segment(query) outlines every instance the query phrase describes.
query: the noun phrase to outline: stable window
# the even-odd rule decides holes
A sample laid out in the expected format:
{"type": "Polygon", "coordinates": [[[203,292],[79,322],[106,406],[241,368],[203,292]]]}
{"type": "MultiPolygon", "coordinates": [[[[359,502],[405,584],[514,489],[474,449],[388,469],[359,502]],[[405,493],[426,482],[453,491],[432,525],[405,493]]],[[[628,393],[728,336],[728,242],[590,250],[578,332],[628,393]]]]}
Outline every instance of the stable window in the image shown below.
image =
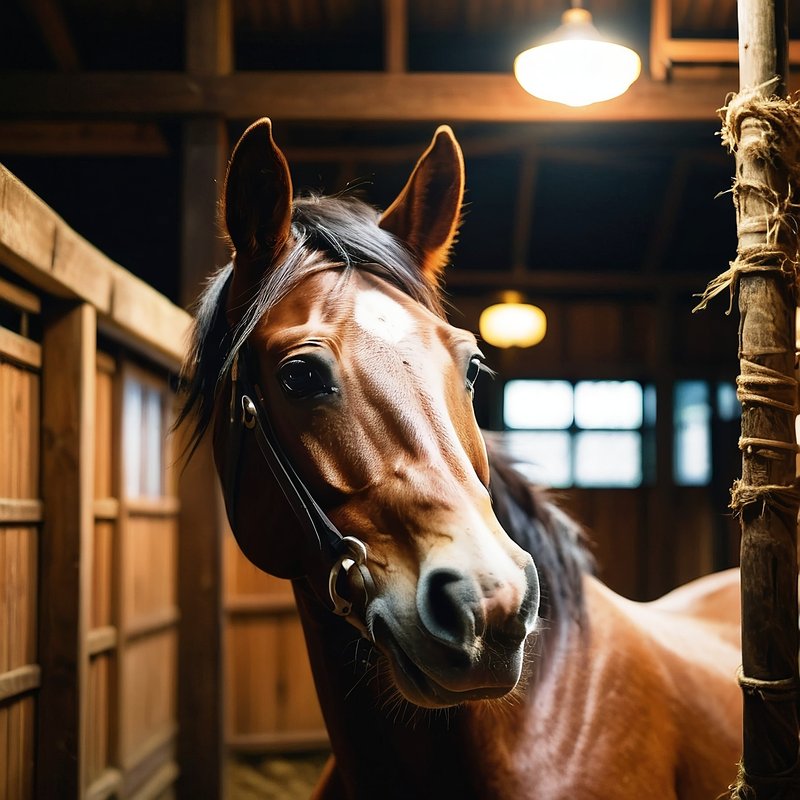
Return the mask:
{"type": "MultiPolygon", "coordinates": [[[[655,470],[655,386],[634,381],[511,380],[505,384],[503,396],[503,420],[508,451],[518,467],[533,481],[555,487],[610,487],[633,488],[653,481],[655,470]]],[[[717,428],[736,426],[740,416],[740,407],[733,383],[698,380],[679,380],[673,385],[672,454],[672,476],[675,484],[681,486],[705,486],[711,482],[714,465],[713,437],[717,428]]]]}
{"type": "Polygon", "coordinates": [[[654,423],[655,401],[653,388],[634,381],[615,381],[511,380],[504,387],[503,418],[510,455],[532,480],[556,487],[576,486],[589,487],[637,487],[648,478],[650,459],[646,458],[649,431],[654,423]]]}
{"type": "Polygon", "coordinates": [[[123,382],[124,426],[124,479],[126,495],[131,498],[158,497],[164,495],[166,466],[164,446],[168,427],[166,413],[167,409],[165,389],[136,370],[130,369],[123,382]]]}
{"type": "Polygon", "coordinates": [[[741,410],[734,385],[728,382],[712,383],[702,380],[684,380],[675,382],[673,398],[673,480],[679,486],[704,486],[710,483],[713,471],[712,438],[715,425],[739,421],[741,410]]]}

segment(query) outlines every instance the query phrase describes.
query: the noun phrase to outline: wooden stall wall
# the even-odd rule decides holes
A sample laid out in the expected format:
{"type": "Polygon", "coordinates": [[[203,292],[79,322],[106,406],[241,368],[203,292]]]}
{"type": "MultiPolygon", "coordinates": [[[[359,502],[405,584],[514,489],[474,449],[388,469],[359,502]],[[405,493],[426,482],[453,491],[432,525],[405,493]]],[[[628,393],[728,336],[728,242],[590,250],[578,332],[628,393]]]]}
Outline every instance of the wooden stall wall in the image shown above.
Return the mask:
{"type": "Polygon", "coordinates": [[[240,551],[233,536],[225,536],[224,552],[226,715],[226,737],[229,747],[235,752],[284,751],[325,747],[328,741],[312,678],[302,630],[295,606],[290,582],[267,575],[251,564],[240,551]]]}
{"type": "MultiPolygon", "coordinates": [[[[179,611],[179,553],[185,552],[197,530],[186,532],[182,547],[176,459],[169,433],[175,401],[170,381],[180,363],[189,317],[87,244],[7,172],[0,168],[0,327],[0,800],[40,798],[169,798],[178,795],[177,781],[185,778],[184,797],[219,795],[219,730],[182,724],[191,749],[179,746],[179,715],[194,705],[219,703],[213,692],[199,699],[196,682],[180,678],[205,672],[205,662],[219,658],[214,614],[202,621],[190,602],[179,611]],[[186,639],[201,629],[209,647],[191,659],[179,658],[186,639]]],[[[198,493],[186,485],[195,513],[214,519],[214,498],[198,493]]],[[[220,528],[211,526],[206,533],[217,541],[220,528]]]]}
{"type": "Polygon", "coordinates": [[[0,798],[26,798],[32,796],[35,755],[35,724],[41,675],[36,638],[38,618],[38,557],[42,516],[39,476],[39,450],[41,346],[31,338],[30,332],[41,309],[37,296],[0,279],[0,455],[0,798]]]}

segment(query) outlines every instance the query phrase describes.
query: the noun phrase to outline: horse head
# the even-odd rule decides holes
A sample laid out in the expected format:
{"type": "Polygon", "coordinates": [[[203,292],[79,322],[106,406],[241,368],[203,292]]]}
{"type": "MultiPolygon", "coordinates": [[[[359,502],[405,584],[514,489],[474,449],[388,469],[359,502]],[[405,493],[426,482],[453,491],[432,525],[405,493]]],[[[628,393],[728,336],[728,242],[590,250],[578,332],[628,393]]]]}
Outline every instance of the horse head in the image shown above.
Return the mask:
{"type": "Polygon", "coordinates": [[[445,707],[465,701],[500,697],[512,690],[520,679],[526,639],[536,626],[540,585],[532,557],[509,538],[493,513],[486,448],[472,409],[473,386],[482,369],[482,356],[473,335],[450,325],[443,315],[439,284],[458,226],[464,186],[463,158],[450,128],[440,127],[396,200],[382,215],[354,197],[293,197],[290,170],[265,118],[248,128],[236,146],[229,165],[224,194],[224,221],[236,255],[205,303],[216,304],[216,325],[224,331],[216,348],[223,379],[216,389],[213,416],[215,456],[234,533],[245,554],[265,572],[308,581],[322,602],[330,603],[384,655],[401,695],[421,707],[445,707]]]}

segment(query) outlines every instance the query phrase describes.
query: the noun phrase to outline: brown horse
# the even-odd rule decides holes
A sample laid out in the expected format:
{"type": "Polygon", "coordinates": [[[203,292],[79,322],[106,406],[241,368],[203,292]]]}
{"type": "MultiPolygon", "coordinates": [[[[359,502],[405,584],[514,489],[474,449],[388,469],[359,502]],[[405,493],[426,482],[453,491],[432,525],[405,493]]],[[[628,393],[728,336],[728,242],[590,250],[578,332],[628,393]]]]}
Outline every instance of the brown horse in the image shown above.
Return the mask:
{"type": "Polygon", "coordinates": [[[462,155],[450,128],[440,127],[396,201],[382,215],[352,196],[293,198],[290,171],[265,119],[250,127],[234,149],[225,187],[224,218],[235,253],[233,262],[213,278],[199,306],[183,413],[194,417],[198,439],[210,426],[230,522],[243,552],[263,570],[292,580],[333,753],[316,798],[625,799],[712,799],[734,779],[740,748],[740,697],[734,676],[739,662],[737,574],[731,572],[702,579],[652,604],[637,604],[617,596],[591,576],[591,561],[576,525],[518,475],[480,433],[472,413],[472,389],[484,366],[474,336],[446,322],[438,286],[459,222],[464,180],[462,155]]]}

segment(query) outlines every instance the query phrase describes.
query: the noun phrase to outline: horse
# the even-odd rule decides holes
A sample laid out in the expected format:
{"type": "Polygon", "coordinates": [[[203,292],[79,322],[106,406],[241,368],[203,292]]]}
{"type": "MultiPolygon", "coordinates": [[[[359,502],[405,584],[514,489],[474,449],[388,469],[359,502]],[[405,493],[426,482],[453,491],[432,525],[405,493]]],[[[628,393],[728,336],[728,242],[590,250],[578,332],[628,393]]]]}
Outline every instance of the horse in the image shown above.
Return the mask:
{"type": "Polygon", "coordinates": [[[232,531],[245,555],[263,571],[291,580],[332,752],[313,798],[475,798],[479,800],[644,800],[709,800],[733,781],[741,748],[741,699],[735,678],[740,659],[737,571],[706,576],[652,603],[636,603],[613,593],[593,575],[592,562],[582,530],[545,492],[529,485],[475,420],[472,402],[475,383],[487,369],[475,336],[448,323],[441,282],[459,226],[464,189],[464,156],[450,127],[440,126],[396,200],[382,213],[351,194],[294,196],[290,169],[265,117],[249,127],[235,146],[228,167],[221,207],[234,258],[210,280],[199,303],[185,374],[182,420],[191,419],[194,443],[210,434],[232,531]]]}

